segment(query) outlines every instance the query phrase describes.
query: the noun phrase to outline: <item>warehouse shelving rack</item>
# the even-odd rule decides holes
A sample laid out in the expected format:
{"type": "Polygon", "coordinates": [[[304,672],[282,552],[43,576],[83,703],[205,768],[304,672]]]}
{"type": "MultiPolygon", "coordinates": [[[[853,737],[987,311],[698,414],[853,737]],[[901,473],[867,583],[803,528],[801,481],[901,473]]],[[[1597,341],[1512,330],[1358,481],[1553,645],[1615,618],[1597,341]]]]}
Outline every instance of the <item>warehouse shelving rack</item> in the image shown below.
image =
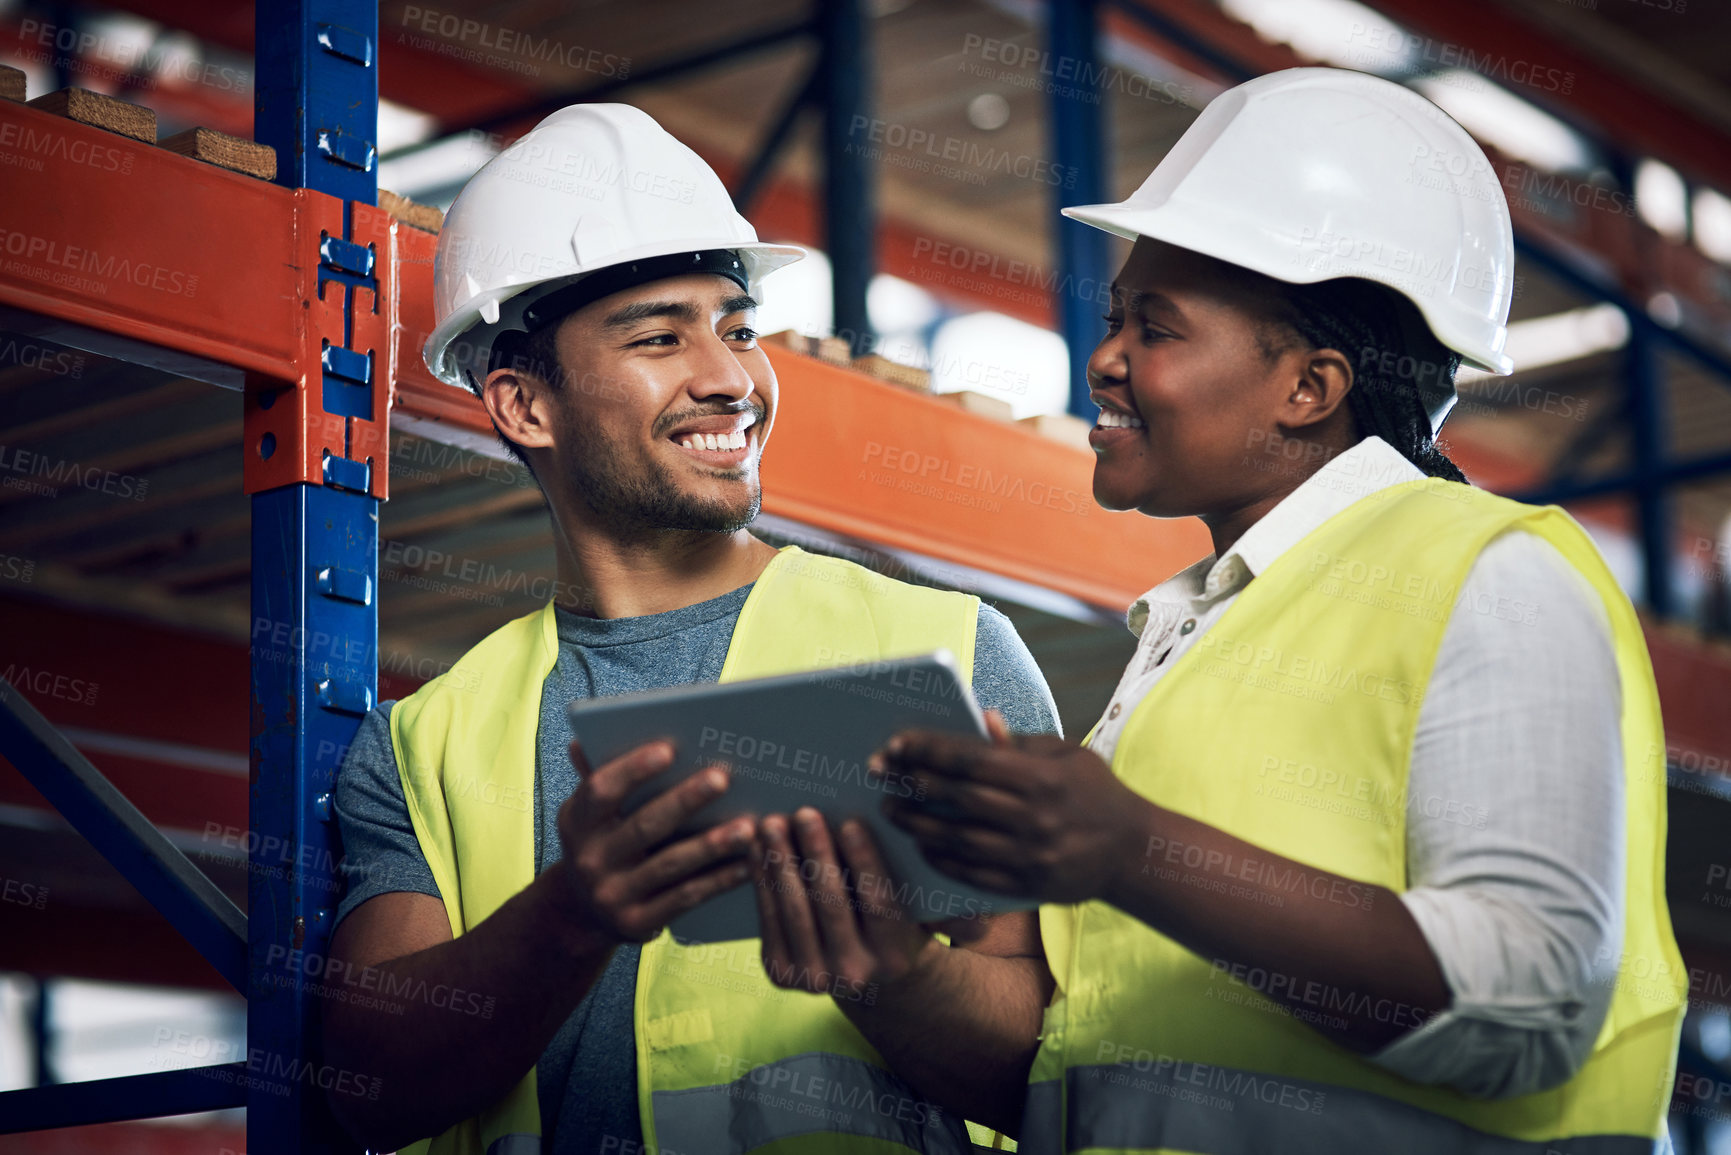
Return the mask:
{"type": "Polygon", "coordinates": [[[375,696],[377,506],[387,493],[387,427],[396,309],[395,222],[376,208],[377,8],[323,0],[259,6],[255,137],[276,150],[281,188],[181,159],[157,148],[16,105],[0,111],[43,162],[8,208],[9,237],[29,237],[1,292],[14,326],[245,391],[245,488],[252,498],[252,599],[255,640],[251,693],[250,843],[301,847],[292,872],[250,871],[246,917],[8,685],[1,720],[8,757],[121,870],[248,1001],[246,1054],[227,1064],[12,1092],[0,1108],[13,1128],[29,1129],[244,1105],[255,1150],[335,1150],[346,1146],[324,1112],[318,1073],[317,1016],[296,963],[325,951],[332,914],[334,758],[375,696]],[[341,638],[369,656],[368,664],[350,663],[308,641],[341,638]],[[124,153],[118,172],[83,171],[73,158],[113,153],[124,153]],[[279,622],[287,628],[289,645],[272,645],[279,622]],[[115,268],[151,270],[148,275],[102,275],[115,268]]]}

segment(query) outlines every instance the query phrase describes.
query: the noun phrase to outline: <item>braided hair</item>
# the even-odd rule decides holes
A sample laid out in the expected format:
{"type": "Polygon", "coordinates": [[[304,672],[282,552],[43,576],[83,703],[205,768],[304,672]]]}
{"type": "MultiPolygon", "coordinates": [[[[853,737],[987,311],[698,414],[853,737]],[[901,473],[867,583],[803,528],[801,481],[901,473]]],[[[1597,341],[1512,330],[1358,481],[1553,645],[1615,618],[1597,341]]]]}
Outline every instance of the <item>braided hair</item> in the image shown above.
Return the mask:
{"type": "Polygon", "coordinates": [[[1433,337],[1414,305],[1403,295],[1377,283],[1361,279],[1343,278],[1312,284],[1278,283],[1279,320],[1314,348],[1333,348],[1353,358],[1354,383],[1348,394],[1348,405],[1361,437],[1380,436],[1427,475],[1462,482],[1467,478],[1436,444],[1416,382],[1434,376],[1443,383],[1452,382],[1461,358],[1433,337]]]}

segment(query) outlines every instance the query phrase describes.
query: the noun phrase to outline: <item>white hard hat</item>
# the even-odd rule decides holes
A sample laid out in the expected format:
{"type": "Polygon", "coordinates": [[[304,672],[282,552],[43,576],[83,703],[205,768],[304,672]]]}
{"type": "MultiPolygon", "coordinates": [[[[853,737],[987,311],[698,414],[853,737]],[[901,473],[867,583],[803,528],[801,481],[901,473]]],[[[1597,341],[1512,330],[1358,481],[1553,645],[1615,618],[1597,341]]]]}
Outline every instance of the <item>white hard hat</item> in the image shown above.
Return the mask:
{"type": "MultiPolygon", "coordinates": [[[[1437,340],[1475,367],[1500,376],[1513,370],[1504,350],[1513,282],[1514,252],[1509,211],[1496,172],[1468,132],[1424,97],[1394,82],[1342,68],[1295,68],[1258,77],[1224,92],[1210,103],[1135,193],[1122,203],[1065,208],[1064,215],[1132,240],[1143,235],[1298,285],[1351,276],[1380,283],[1411,299],[1437,340]]],[[[1435,432],[1456,398],[1452,383],[1433,380],[1419,390],[1435,432]]]]}
{"type": "MultiPolygon", "coordinates": [[[[450,208],[439,237],[434,268],[435,328],[424,345],[423,358],[435,378],[465,388],[464,370],[484,378],[493,341],[504,330],[525,328],[523,313],[535,301],[602,270],[639,263],[662,277],[679,271],[649,259],[684,254],[736,254],[754,296],[764,275],[805,255],[800,247],[760,243],[753,227],[735,209],[723,184],[707,164],[642,110],[623,104],[573,105],[555,112],[496,156],[469,180],[450,208]]],[[[611,292],[625,287],[616,274],[611,292]]],[[[712,272],[712,261],[698,266],[712,272]]]]}

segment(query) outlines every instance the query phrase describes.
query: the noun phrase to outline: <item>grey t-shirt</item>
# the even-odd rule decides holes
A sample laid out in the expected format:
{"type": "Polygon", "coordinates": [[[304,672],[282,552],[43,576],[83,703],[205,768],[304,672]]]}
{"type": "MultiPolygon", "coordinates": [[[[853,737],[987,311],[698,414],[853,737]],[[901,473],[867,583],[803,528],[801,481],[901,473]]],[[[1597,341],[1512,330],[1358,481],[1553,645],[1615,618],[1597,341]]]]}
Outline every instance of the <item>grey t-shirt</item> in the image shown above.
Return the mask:
{"type": "MultiPolygon", "coordinates": [[[[543,684],[537,740],[534,812],[536,873],[558,862],[564,852],[556,828],[557,810],[578,785],[567,751],[572,736],[565,707],[571,700],[718,680],[737,618],[751,588],[747,586],[712,600],[660,614],[620,619],[591,619],[556,609],[559,648],[555,666],[543,684]]],[[[558,1155],[632,1149],[643,1140],[638,1112],[633,1011],[639,948],[629,944],[616,950],[603,974],[550,1042],[536,1067],[544,1149],[558,1155]]],[[[440,896],[410,823],[390,736],[388,700],[366,716],[342,764],[335,793],[335,809],[345,850],[346,889],[336,920],[378,894],[405,891],[440,896]]],[[[982,602],[979,612],[972,687],[982,708],[998,708],[1013,731],[1059,733],[1057,711],[1042,674],[1007,618],[982,602]]]]}

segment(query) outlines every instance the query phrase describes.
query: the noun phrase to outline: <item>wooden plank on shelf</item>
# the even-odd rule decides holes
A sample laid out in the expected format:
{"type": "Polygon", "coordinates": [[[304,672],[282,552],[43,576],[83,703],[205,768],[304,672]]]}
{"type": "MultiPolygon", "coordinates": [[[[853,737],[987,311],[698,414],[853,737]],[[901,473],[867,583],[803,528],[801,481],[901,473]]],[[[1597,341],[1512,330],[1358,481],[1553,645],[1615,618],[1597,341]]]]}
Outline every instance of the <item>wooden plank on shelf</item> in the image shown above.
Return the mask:
{"type": "Polygon", "coordinates": [[[852,360],[850,344],[844,339],[836,337],[809,337],[792,330],[783,330],[759,339],[761,344],[784,349],[806,356],[843,366],[849,365],[852,360]]]}
{"type": "Polygon", "coordinates": [[[268,181],[275,179],[277,168],[276,152],[271,146],[229,135],[209,128],[193,127],[161,141],[159,146],[170,152],[245,175],[268,181]]]}
{"type": "Polygon", "coordinates": [[[156,112],[149,108],[85,89],[73,87],[54,91],[27,102],[33,108],[150,144],[156,143],[157,135],[156,112]]]}
{"type": "Polygon", "coordinates": [[[20,69],[9,66],[0,65],[0,98],[18,102],[26,101],[26,74],[20,69]]]}
{"type": "Polygon", "coordinates": [[[435,234],[441,231],[445,214],[436,207],[420,204],[406,197],[389,190],[380,189],[378,193],[379,207],[396,219],[416,228],[435,234]]]}
{"type": "Polygon", "coordinates": [[[876,379],[885,381],[923,393],[931,393],[930,374],[929,370],[903,364],[888,359],[878,354],[869,354],[851,361],[852,368],[876,379]]]}
{"type": "Polygon", "coordinates": [[[964,390],[936,395],[934,399],[942,403],[976,415],[1007,423],[1014,421],[1013,405],[999,398],[977,392],[964,390]]]}
{"type": "Polygon", "coordinates": [[[1088,437],[1092,423],[1069,414],[1042,414],[1019,420],[1018,425],[1039,435],[1073,447],[1093,452],[1088,437]]]}
{"type": "Polygon", "coordinates": [[[852,360],[852,348],[847,340],[837,337],[818,337],[813,343],[811,355],[823,361],[846,367],[852,360]]]}
{"type": "Polygon", "coordinates": [[[761,345],[781,348],[807,356],[812,355],[812,339],[794,330],[788,329],[764,336],[758,340],[761,345]]]}

